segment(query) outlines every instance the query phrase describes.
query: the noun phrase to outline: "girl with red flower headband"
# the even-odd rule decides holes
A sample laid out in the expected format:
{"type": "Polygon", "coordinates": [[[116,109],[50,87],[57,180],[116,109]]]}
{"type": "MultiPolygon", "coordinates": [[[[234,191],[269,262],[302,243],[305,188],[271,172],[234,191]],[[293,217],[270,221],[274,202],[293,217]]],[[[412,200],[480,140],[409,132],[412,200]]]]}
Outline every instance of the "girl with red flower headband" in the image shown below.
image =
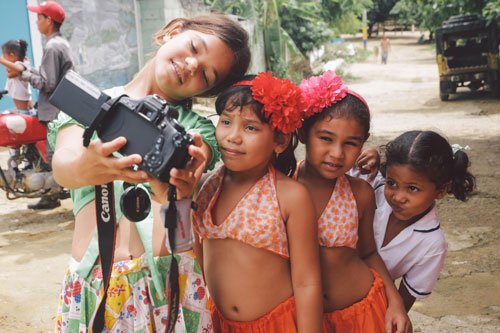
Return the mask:
{"type": "Polygon", "coordinates": [[[293,152],[295,146],[294,133],[301,124],[302,112],[305,106],[299,89],[292,82],[273,77],[271,73],[261,73],[256,76],[250,76],[223,92],[216,100],[216,109],[220,117],[216,130],[216,137],[224,164],[206,179],[197,196],[198,207],[193,216],[193,224],[200,241],[195,248],[203,268],[208,288],[213,301],[212,316],[215,332],[269,333],[276,332],[320,332],[322,316],[321,283],[317,234],[313,205],[306,187],[287,176],[293,174],[296,164],[293,152]]]}
{"type": "Polygon", "coordinates": [[[370,116],[367,103],[360,95],[348,89],[334,72],[328,71],[322,75],[303,80],[299,86],[308,105],[305,109],[305,119],[299,133],[299,137],[306,147],[306,159],[299,164],[294,177],[308,188],[314,201],[317,222],[323,284],[323,332],[348,333],[411,332],[411,324],[405,310],[401,299],[376,249],[372,228],[375,205],[373,190],[367,182],[345,175],[353,166],[361,152],[364,142],[369,138],[370,116]]]}

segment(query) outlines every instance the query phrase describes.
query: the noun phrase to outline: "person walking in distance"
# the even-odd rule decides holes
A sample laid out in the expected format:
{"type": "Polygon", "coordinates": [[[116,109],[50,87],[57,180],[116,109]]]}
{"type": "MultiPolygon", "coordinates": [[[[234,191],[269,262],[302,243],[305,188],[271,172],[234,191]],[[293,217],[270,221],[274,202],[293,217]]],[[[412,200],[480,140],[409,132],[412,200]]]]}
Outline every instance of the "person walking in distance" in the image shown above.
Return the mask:
{"type": "Polygon", "coordinates": [[[389,38],[384,33],[382,37],[382,39],[380,43],[381,55],[381,63],[383,64],[387,64],[388,55],[390,50],[391,50],[391,46],[389,38]]]}
{"type": "MultiPolygon", "coordinates": [[[[59,113],[58,109],[49,103],[49,98],[52,93],[60,81],[68,70],[73,68],[73,63],[70,54],[70,46],[67,40],[61,35],[60,30],[62,24],[65,18],[65,12],[62,6],[56,2],[52,1],[44,1],[37,6],[29,5],[27,7],[29,11],[37,13],[38,18],[37,23],[39,32],[46,37],[46,42],[44,46],[41,64],[38,70],[34,68],[18,62],[22,67],[20,79],[28,82],[35,88],[39,90],[39,96],[37,105],[38,111],[38,117],[41,122],[47,123],[55,119],[59,113]]],[[[31,209],[51,209],[60,206],[60,201],[57,193],[48,195],[41,198],[39,202],[28,206],[31,209]]],[[[50,166],[53,153],[51,148],[47,145],[49,164],[50,166]]]]}

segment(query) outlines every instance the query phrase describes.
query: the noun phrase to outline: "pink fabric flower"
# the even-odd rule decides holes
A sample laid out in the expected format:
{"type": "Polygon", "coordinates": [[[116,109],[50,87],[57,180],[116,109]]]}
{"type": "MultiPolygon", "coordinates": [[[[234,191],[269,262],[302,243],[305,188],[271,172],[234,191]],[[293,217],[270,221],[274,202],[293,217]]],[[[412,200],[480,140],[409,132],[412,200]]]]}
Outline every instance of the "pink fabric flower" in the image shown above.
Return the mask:
{"type": "Polygon", "coordinates": [[[348,90],[347,86],[343,84],[342,79],[332,71],[327,71],[321,75],[311,77],[302,81],[299,86],[307,106],[304,111],[303,118],[306,119],[341,100],[347,95],[348,90]]]}

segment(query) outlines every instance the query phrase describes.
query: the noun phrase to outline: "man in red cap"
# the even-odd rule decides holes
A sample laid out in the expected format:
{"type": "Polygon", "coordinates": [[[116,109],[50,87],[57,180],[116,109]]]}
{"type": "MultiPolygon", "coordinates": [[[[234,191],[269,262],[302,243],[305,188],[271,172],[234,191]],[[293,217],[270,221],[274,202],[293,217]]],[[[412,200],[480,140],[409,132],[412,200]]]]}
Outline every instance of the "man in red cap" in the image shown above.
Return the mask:
{"type": "MultiPolygon", "coordinates": [[[[63,7],[55,1],[45,1],[36,6],[27,5],[27,9],[38,14],[37,26],[40,33],[46,37],[46,41],[43,51],[41,66],[39,70],[28,67],[22,63],[24,67],[20,77],[22,81],[27,81],[35,88],[39,90],[38,106],[37,107],[39,120],[43,122],[47,123],[53,120],[57,117],[59,110],[49,103],[49,98],[52,93],[60,81],[68,70],[73,68],[73,64],[70,53],[70,46],[68,42],[60,33],[60,28],[65,18],[65,13],[63,7]]],[[[52,195],[43,197],[38,203],[32,205],[28,205],[28,208],[35,209],[50,209],[60,206],[60,202],[57,196],[52,195]]],[[[51,163],[52,152],[51,148],[47,145],[49,160],[51,163]]]]}

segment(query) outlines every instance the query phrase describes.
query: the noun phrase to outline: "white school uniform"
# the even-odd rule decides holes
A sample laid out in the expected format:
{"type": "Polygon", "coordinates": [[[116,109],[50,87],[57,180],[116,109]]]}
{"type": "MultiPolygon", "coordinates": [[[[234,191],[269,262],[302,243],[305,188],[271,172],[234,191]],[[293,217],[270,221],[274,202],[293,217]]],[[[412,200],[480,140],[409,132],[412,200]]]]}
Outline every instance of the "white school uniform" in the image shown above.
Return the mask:
{"type": "Polygon", "coordinates": [[[346,172],[346,174],[356,178],[359,178],[364,180],[368,182],[372,187],[375,190],[384,185],[385,183],[385,179],[379,171],[376,176],[370,181],[368,181],[369,174],[361,174],[360,170],[357,166],[353,166],[350,170],[346,172]]]}
{"type": "Polygon", "coordinates": [[[440,227],[440,223],[436,215],[435,206],[419,220],[403,230],[387,244],[382,247],[389,218],[392,211],[384,196],[384,185],[375,191],[377,206],[374,219],[374,233],[377,249],[385,264],[393,280],[402,277],[402,281],[411,295],[418,299],[426,297],[431,293],[443,266],[448,247],[444,233],[440,227]]]}

